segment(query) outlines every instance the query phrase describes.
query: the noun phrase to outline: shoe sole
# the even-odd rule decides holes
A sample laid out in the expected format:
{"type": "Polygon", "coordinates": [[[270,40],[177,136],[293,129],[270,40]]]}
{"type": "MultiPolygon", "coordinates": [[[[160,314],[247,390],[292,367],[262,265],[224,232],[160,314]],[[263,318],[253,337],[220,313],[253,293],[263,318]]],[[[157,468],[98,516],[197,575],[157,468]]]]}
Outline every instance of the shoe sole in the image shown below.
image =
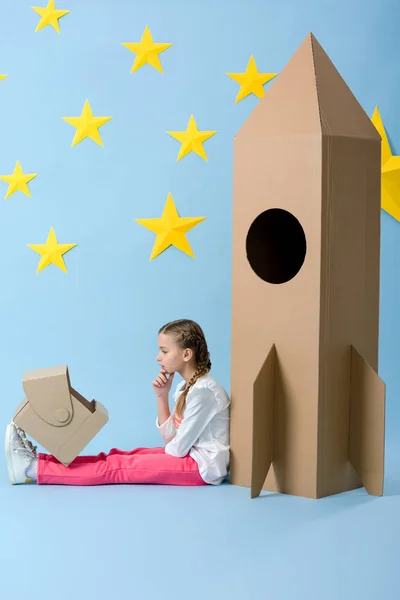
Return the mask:
{"type": "Polygon", "coordinates": [[[5,440],[5,451],[7,463],[8,473],[11,484],[13,485],[17,484],[13,466],[10,448],[11,448],[10,439],[11,437],[12,425],[9,424],[6,429],[5,440]]]}

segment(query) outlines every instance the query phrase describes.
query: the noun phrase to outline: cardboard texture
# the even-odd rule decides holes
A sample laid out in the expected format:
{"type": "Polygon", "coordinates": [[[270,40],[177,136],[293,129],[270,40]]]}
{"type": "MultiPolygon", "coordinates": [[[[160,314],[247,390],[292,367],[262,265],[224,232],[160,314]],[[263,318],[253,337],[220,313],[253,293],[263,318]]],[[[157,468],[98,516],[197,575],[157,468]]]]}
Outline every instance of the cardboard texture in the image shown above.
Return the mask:
{"type": "Polygon", "coordinates": [[[108,421],[108,411],[102,404],[94,400],[90,402],[71,387],[68,366],[60,366],[29,371],[23,375],[23,386],[26,397],[16,409],[13,419],[14,423],[22,429],[62,463],[68,466],[108,421]]]}
{"type": "Polygon", "coordinates": [[[349,451],[350,461],[357,473],[359,473],[362,481],[368,493],[372,495],[383,495],[384,448],[385,396],[385,385],[354,347],[352,347],[351,364],[350,424],[349,451]]]}
{"type": "Polygon", "coordinates": [[[375,127],[313,35],[309,34],[267,91],[236,136],[234,145],[231,379],[231,484],[251,487],[251,498],[264,490],[317,498],[365,486],[369,494],[382,494],[383,468],[385,386],[378,376],[381,139],[375,127]]]}
{"type": "Polygon", "coordinates": [[[259,495],[261,491],[272,462],[273,448],[273,410],[275,383],[275,371],[276,355],[275,346],[273,346],[270,351],[254,383],[253,394],[253,439],[252,462],[251,497],[253,498],[259,495]]]}

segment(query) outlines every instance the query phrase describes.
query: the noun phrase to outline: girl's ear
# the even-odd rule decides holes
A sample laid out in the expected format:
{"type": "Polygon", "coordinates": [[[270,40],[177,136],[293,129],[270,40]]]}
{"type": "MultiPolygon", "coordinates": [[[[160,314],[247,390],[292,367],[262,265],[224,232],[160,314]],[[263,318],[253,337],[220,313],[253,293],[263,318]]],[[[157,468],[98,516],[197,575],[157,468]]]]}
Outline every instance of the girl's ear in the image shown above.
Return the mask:
{"type": "Polygon", "coordinates": [[[189,361],[191,358],[193,354],[192,350],[190,348],[186,348],[184,354],[184,360],[185,360],[189,361]]]}

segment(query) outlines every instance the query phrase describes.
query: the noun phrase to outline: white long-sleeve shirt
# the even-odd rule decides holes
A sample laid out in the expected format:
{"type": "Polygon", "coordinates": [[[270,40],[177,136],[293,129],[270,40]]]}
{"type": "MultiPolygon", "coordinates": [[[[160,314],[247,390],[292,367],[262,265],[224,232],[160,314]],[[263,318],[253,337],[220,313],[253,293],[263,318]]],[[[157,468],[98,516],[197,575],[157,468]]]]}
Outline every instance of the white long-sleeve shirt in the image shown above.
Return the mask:
{"type": "Polygon", "coordinates": [[[196,381],[194,385],[189,389],[182,421],[177,428],[174,417],[175,404],[186,381],[179,382],[173,395],[174,407],[170,416],[161,426],[156,418],[156,425],[166,445],[165,452],[175,457],[183,457],[188,454],[198,463],[200,476],[207,483],[217,485],[221,483],[228,474],[230,462],[230,399],[224,388],[215,380],[211,374],[207,373],[196,381]]]}

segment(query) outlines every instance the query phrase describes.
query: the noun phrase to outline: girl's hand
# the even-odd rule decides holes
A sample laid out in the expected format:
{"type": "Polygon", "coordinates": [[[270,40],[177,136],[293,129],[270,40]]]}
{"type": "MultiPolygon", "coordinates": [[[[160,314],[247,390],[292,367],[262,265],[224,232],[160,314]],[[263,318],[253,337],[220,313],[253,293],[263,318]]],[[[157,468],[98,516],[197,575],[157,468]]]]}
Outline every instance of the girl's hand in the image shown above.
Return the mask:
{"type": "Polygon", "coordinates": [[[157,397],[167,396],[171,388],[172,382],[174,377],[174,373],[170,374],[168,378],[167,378],[165,369],[161,369],[159,375],[153,380],[152,385],[157,397]]]}

